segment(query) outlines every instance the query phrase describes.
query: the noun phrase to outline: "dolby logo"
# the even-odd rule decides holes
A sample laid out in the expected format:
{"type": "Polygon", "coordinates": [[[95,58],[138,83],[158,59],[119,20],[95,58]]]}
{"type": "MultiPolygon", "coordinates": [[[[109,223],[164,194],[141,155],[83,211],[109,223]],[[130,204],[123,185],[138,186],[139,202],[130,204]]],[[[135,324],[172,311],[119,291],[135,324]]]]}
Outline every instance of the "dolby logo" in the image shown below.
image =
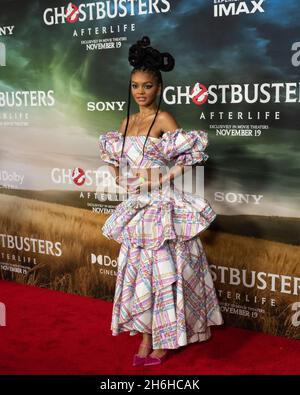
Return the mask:
{"type": "Polygon", "coordinates": [[[117,268],[118,264],[117,260],[113,259],[112,260],[109,256],[103,255],[97,255],[93,253],[91,253],[91,264],[97,264],[101,266],[117,268]]]}

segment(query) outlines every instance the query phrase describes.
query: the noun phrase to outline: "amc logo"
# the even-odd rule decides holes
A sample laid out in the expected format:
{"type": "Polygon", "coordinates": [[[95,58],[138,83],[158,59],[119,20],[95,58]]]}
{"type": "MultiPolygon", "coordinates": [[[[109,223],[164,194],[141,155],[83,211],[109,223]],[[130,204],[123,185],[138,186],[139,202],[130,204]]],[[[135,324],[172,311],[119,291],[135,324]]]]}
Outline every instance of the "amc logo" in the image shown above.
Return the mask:
{"type": "Polygon", "coordinates": [[[6,326],[6,308],[4,303],[0,303],[0,326],[6,326]]]}
{"type": "Polygon", "coordinates": [[[112,259],[108,256],[102,255],[98,255],[91,253],[91,263],[94,264],[99,264],[100,266],[111,267],[117,267],[118,263],[117,260],[113,259],[112,259]]]}

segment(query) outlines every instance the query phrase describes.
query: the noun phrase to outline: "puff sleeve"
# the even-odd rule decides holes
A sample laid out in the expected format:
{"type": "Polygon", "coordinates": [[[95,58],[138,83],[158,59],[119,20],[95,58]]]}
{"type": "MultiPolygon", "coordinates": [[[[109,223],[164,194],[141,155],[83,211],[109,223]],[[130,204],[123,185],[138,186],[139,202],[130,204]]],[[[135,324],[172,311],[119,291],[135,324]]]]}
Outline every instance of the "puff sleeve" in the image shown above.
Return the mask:
{"type": "Polygon", "coordinates": [[[175,161],[175,165],[190,165],[199,164],[205,162],[209,158],[208,154],[204,152],[208,144],[208,135],[206,131],[200,130],[184,130],[181,128],[173,132],[164,132],[161,138],[162,140],[162,144],[163,156],[169,161],[175,161]]]}
{"type": "Polygon", "coordinates": [[[110,131],[108,132],[100,135],[98,141],[98,143],[100,154],[101,159],[106,162],[114,165],[118,167],[119,167],[120,155],[120,136],[118,132],[116,131],[110,131]]]}

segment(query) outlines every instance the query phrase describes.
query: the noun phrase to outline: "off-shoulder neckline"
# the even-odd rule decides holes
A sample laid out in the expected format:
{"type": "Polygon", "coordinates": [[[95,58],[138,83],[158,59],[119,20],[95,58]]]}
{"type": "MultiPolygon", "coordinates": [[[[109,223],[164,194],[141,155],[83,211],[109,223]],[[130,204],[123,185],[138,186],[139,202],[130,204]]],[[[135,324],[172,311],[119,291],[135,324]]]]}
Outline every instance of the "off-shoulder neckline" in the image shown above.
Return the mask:
{"type": "MultiPolygon", "coordinates": [[[[158,137],[148,136],[148,138],[149,138],[157,140],[161,140],[163,135],[167,133],[171,133],[170,134],[174,133],[178,131],[182,131],[183,129],[184,128],[179,128],[173,131],[167,131],[163,132],[161,137],[157,138],[158,137]]],[[[126,135],[125,138],[136,138],[143,137],[147,137],[146,135],[132,136],[130,136],[126,135]]],[[[115,130],[111,130],[117,133],[122,138],[124,138],[124,137],[120,131],[116,129],[115,130]]]]}

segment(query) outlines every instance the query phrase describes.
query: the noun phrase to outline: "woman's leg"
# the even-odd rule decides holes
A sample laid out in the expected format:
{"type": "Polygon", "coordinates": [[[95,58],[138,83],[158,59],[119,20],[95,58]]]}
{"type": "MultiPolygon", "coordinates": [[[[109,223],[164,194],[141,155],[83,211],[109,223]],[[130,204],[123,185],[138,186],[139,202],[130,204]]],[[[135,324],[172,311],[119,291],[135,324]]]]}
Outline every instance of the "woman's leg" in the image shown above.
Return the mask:
{"type": "Polygon", "coordinates": [[[143,336],[142,341],[139,348],[138,353],[139,356],[144,357],[148,355],[151,349],[152,341],[152,335],[147,333],[143,333],[143,336]],[[145,345],[147,346],[151,346],[148,348],[149,347],[144,347],[145,345]]]}
{"type": "Polygon", "coordinates": [[[150,356],[155,357],[161,357],[165,355],[168,351],[167,349],[157,349],[153,350],[151,354],[150,355],[150,356]]]}
{"type": "MultiPolygon", "coordinates": [[[[147,347],[142,347],[142,345],[152,345],[152,335],[145,333],[143,333],[143,340],[142,340],[138,354],[141,356],[147,356],[149,353],[150,349],[146,348],[147,347]]],[[[153,353],[149,354],[153,357],[161,357],[167,353],[167,350],[165,349],[156,349],[151,352],[153,353]]]]}

